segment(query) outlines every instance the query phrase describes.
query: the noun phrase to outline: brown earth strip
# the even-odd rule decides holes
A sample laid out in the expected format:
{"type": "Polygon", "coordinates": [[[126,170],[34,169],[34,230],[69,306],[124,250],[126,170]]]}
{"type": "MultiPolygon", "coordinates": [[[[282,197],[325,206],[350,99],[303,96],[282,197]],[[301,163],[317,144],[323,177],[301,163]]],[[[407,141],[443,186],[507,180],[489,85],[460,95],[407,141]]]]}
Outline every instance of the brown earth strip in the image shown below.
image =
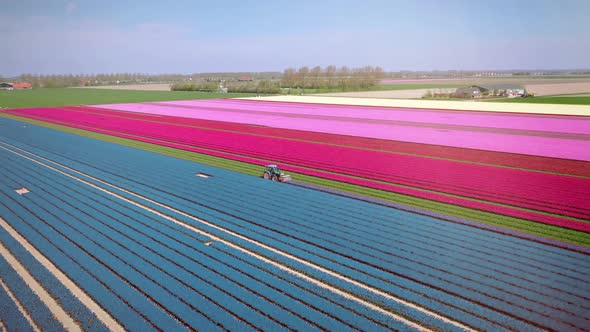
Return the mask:
{"type": "Polygon", "coordinates": [[[561,94],[575,94],[590,93],[590,82],[578,82],[576,83],[570,83],[548,84],[534,84],[525,86],[527,92],[532,93],[536,96],[563,95],[561,94]]]}

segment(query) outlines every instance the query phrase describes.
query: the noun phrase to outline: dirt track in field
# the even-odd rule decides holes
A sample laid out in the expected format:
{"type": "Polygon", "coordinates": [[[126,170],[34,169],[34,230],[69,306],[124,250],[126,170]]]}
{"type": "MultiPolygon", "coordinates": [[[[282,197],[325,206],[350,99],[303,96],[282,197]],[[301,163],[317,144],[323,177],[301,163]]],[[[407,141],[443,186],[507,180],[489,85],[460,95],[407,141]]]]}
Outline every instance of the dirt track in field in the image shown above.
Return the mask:
{"type": "MultiPolygon", "coordinates": [[[[581,94],[590,93],[590,78],[584,78],[555,79],[541,78],[490,78],[486,79],[478,78],[470,79],[440,80],[430,81],[424,80],[419,83],[426,83],[440,85],[440,88],[435,87],[426,89],[415,89],[401,90],[379,91],[353,92],[333,93],[316,94],[318,96],[343,97],[370,98],[395,99],[419,99],[429,92],[436,93],[451,93],[455,91],[455,88],[449,88],[444,86],[450,84],[463,86],[476,85],[515,84],[524,86],[528,92],[540,96],[568,94],[581,94]]],[[[399,81],[401,82],[384,83],[390,85],[413,83],[418,83],[417,81],[399,81]]]]}
{"type": "Polygon", "coordinates": [[[579,82],[575,83],[568,83],[546,84],[541,84],[525,85],[526,90],[530,93],[532,93],[538,96],[558,95],[565,94],[577,94],[590,93],[590,82],[579,82]]]}
{"type": "Polygon", "coordinates": [[[398,90],[384,91],[376,91],[354,92],[330,93],[318,94],[318,96],[345,97],[370,98],[382,98],[389,99],[387,98],[400,99],[412,99],[421,98],[429,92],[434,93],[450,93],[455,92],[456,88],[431,88],[429,89],[398,90]]]}
{"type": "Polygon", "coordinates": [[[381,84],[391,85],[402,84],[419,84],[442,85],[480,85],[503,84],[531,85],[550,84],[579,83],[590,83],[590,78],[586,77],[556,78],[544,78],[540,77],[536,78],[526,77],[522,78],[518,77],[496,77],[494,78],[490,77],[486,78],[473,77],[469,78],[448,79],[432,80],[412,80],[392,82],[385,82],[381,84]]]}

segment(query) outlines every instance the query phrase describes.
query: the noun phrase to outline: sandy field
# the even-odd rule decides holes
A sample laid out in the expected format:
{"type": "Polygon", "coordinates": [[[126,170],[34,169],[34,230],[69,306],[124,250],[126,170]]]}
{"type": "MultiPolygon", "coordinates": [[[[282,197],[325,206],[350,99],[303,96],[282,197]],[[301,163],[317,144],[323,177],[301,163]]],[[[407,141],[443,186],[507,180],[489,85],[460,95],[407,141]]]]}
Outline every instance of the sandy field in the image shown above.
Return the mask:
{"type": "Polygon", "coordinates": [[[272,96],[270,97],[263,97],[241,98],[239,99],[249,99],[290,102],[351,105],[379,106],[388,107],[424,108],[433,109],[466,110],[475,111],[488,111],[514,113],[528,113],[545,114],[590,116],[590,106],[586,105],[564,105],[542,104],[508,103],[478,102],[480,101],[450,101],[428,100],[400,99],[357,98],[347,97],[307,96],[272,96]]]}
{"type": "Polygon", "coordinates": [[[583,78],[533,78],[527,77],[523,78],[515,77],[504,77],[490,78],[492,77],[484,78],[473,77],[471,78],[441,79],[434,80],[412,81],[400,81],[382,82],[382,84],[392,85],[401,84],[420,84],[445,85],[475,85],[498,84],[506,83],[522,85],[553,84],[572,83],[590,83],[590,78],[581,77],[583,78]]]}
{"type": "Polygon", "coordinates": [[[429,92],[436,93],[451,93],[456,91],[456,88],[432,88],[428,89],[399,90],[383,91],[376,91],[354,92],[330,93],[318,94],[318,96],[343,97],[370,98],[399,98],[403,99],[414,98],[422,98],[425,94],[429,92]]]}
{"type": "Polygon", "coordinates": [[[104,89],[125,90],[130,90],[153,91],[170,91],[170,84],[131,84],[129,85],[117,85],[97,86],[79,87],[86,89],[104,89]]]}
{"type": "Polygon", "coordinates": [[[558,97],[590,97],[590,93],[586,93],[582,94],[575,94],[561,95],[558,97]]]}
{"type": "Polygon", "coordinates": [[[403,83],[429,83],[441,81],[446,81],[444,82],[452,81],[461,80],[461,78],[394,78],[390,78],[386,79],[383,79],[378,82],[382,84],[403,83]]]}
{"type": "Polygon", "coordinates": [[[575,94],[590,93],[590,82],[579,82],[575,83],[567,83],[545,84],[541,84],[525,85],[526,90],[530,93],[532,93],[537,96],[559,95],[562,94],[575,94]]]}

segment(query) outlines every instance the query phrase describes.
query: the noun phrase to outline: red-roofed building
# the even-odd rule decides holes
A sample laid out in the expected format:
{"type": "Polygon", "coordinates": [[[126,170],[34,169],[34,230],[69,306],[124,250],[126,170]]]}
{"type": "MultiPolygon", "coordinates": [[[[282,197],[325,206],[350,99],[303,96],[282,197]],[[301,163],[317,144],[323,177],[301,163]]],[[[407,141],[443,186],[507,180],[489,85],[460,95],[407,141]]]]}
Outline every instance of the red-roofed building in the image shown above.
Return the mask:
{"type": "Polygon", "coordinates": [[[17,83],[13,83],[13,88],[16,89],[30,89],[32,88],[32,84],[27,82],[15,82],[17,83]]]}

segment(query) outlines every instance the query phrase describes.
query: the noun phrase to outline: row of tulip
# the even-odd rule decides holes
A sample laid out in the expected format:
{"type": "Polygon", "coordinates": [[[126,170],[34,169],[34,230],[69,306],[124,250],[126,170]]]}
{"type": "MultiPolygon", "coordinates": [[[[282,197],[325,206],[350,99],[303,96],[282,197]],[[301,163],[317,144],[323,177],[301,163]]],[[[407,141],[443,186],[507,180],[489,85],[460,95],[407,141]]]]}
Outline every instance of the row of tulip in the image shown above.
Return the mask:
{"type": "Polygon", "coordinates": [[[178,118],[174,124],[165,122],[170,118],[136,115],[117,115],[96,109],[76,109],[72,111],[65,109],[34,109],[13,111],[19,114],[68,125],[151,142],[254,163],[274,161],[286,164],[286,169],[298,172],[410,195],[432,199],[475,208],[578,229],[587,229],[588,223],[575,221],[570,218],[589,219],[590,213],[585,199],[590,193],[589,180],[567,176],[430,158],[363,149],[329,145],[321,143],[301,141],[192,127],[189,119],[178,118]]]}
{"type": "MultiPolygon", "coordinates": [[[[251,329],[274,330],[405,330],[409,327],[382,314],[385,309],[433,330],[454,330],[458,328],[428,313],[425,309],[476,330],[582,330],[586,324],[589,266],[588,255],[421,215],[298,187],[279,184],[214,167],[34,126],[23,128],[21,122],[0,120],[2,145],[18,147],[19,152],[43,163],[55,162],[54,166],[77,177],[84,174],[111,184],[211,222],[214,227],[174,214],[180,220],[337,288],[345,293],[346,297],[336,294],[208,237],[196,234],[121,200],[114,199],[86,185],[24,158],[12,158],[9,151],[0,148],[0,174],[0,214],[71,278],[127,329],[170,330],[186,328],[238,330],[251,329]],[[302,263],[311,262],[360,283],[356,285],[302,263]],[[19,182],[33,190],[24,200],[10,190],[19,182]],[[244,240],[253,240],[301,259],[296,261],[244,240]],[[350,300],[351,295],[376,304],[383,310],[373,310],[350,300]],[[290,204],[278,206],[264,198],[271,192],[290,204]],[[386,297],[357,286],[366,285],[381,291],[386,297]],[[207,179],[194,176],[196,170],[212,175],[207,179]],[[391,295],[413,304],[408,305],[391,297],[391,295]]],[[[157,211],[169,214],[169,209],[141,201],[157,211]]],[[[126,197],[138,200],[128,193],[119,192],[126,197]]]]}
{"type": "MultiPolygon", "coordinates": [[[[337,108],[331,116],[302,114],[301,108],[310,107],[305,105],[298,107],[290,113],[264,112],[245,109],[220,107],[232,101],[223,103],[216,107],[162,103],[99,105],[100,107],[125,111],[161,115],[167,115],[260,125],[278,128],[330,133],[372,138],[474,149],[586,161],[590,161],[590,142],[587,138],[588,120],[582,117],[562,117],[557,119],[553,116],[530,115],[531,120],[542,119],[543,121],[528,129],[524,126],[520,129],[490,127],[484,124],[490,119],[481,119],[479,126],[473,118],[467,121],[470,125],[452,125],[459,115],[450,116],[445,121],[451,124],[425,122],[387,121],[380,119],[365,119],[360,112],[356,118],[341,117],[337,108]],[[559,130],[552,132],[551,122],[557,122],[559,130]],[[564,132],[569,124],[573,127],[572,131],[564,132]]],[[[509,123],[525,121],[520,118],[509,118],[509,123]]],[[[422,111],[411,112],[412,117],[420,115],[422,111]]],[[[500,125],[500,121],[496,120],[496,125],[500,125]]]]}
{"type": "MultiPolygon", "coordinates": [[[[254,112],[261,115],[268,114],[277,114],[340,118],[363,120],[380,120],[384,122],[396,122],[419,123],[439,125],[465,126],[487,128],[497,128],[526,131],[534,131],[560,133],[590,134],[590,118],[579,116],[537,115],[513,113],[475,112],[463,111],[384,107],[314,104],[308,104],[251,100],[225,99],[219,100],[211,99],[209,100],[192,100],[170,101],[139,104],[133,104],[136,108],[140,105],[169,106],[197,110],[209,109],[223,111],[254,112]]],[[[100,107],[118,109],[118,105],[109,104],[100,107]]]]}
{"type": "MultiPolygon", "coordinates": [[[[490,151],[467,149],[437,145],[433,145],[360,137],[268,127],[229,122],[170,116],[156,118],[158,123],[162,123],[226,131],[231,132],[248,133],[261,136],[278,137],[286,139],[317,142],[327,144],[404,154],[423,156],[469,162],[557,173],[590,177],[590,163],[582,161],[505,153],[490,151]]],[[[154,116],[143,113],[130,113],[116,110],[73,107],[63,107],[68,111],[90,113],[96,112],[96,114],[135,119],[141,119],[155,121],[154,116]]]]}

